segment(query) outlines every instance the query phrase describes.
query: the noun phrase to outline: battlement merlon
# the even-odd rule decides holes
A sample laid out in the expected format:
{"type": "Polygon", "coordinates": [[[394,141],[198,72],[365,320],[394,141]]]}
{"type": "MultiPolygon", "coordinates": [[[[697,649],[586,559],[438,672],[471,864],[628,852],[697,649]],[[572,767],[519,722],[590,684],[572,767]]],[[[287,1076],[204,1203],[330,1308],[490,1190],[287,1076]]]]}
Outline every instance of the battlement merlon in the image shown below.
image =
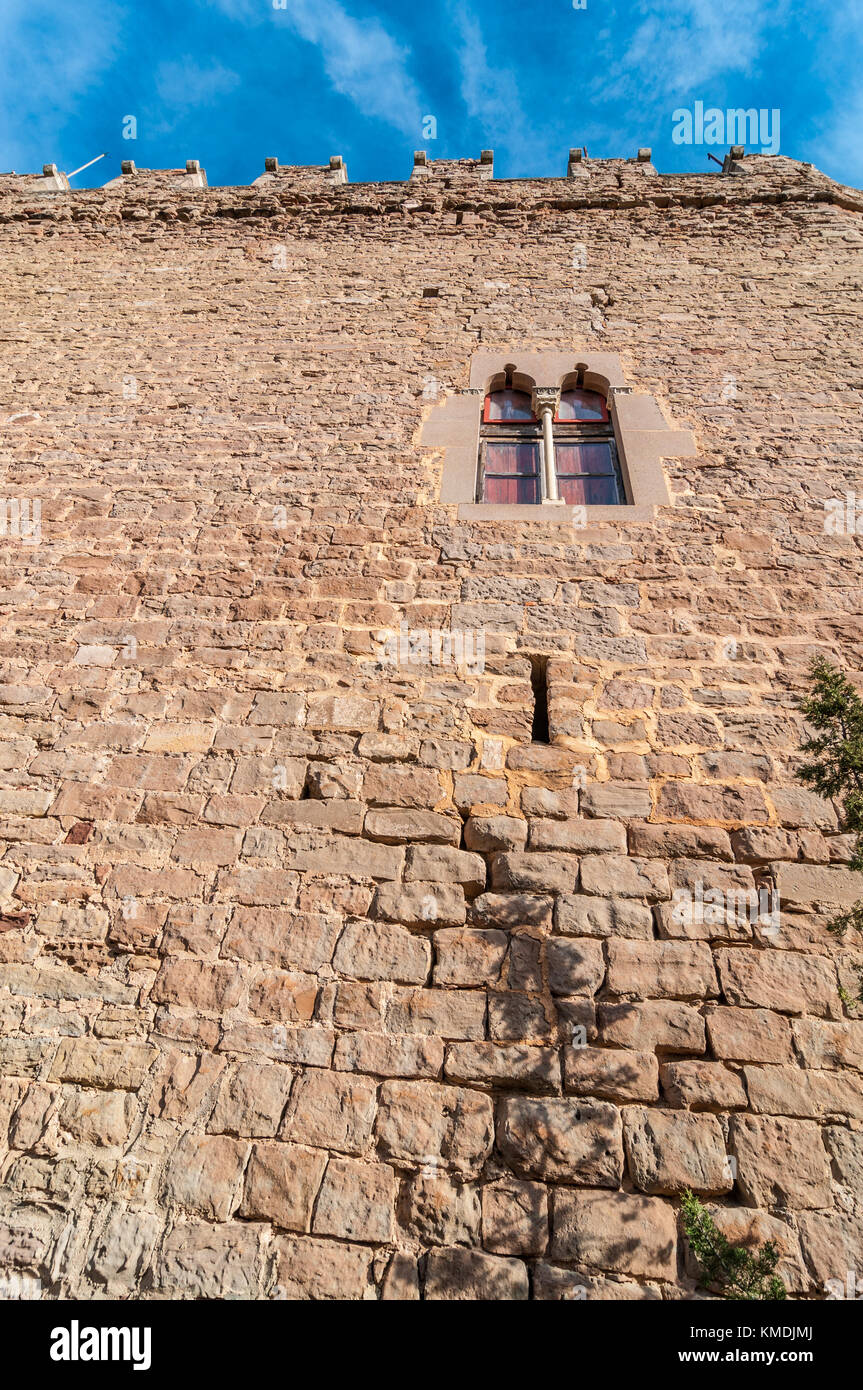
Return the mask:
{"type": "Polygon", "coordinates": [[[55,164],[44,164],[42,174],[0,174],[0,221],[98,217],[97,208],[110,216],[126,202],[149,208],[153,216],[171,219],[180,194],[191,221],[201,215],[274,217],[289,213],[296,207],[318,204],[324,216],[345,211],[375,215],[433,210],[494,214],[495,204],[510,205],[514,194],[526,207],[544,203],[561,210],[642,206],[704,206],[734,202],[772,202],[827,203],[863,213],[863,192],[839,184],[811,164],[783,155],[747,154],[742,146],[731,146],[722,160],[701,171],[662,174],[653,164],[651,148],[641,146],[632,157],[595,159],[582,146],[569,149],[565,175],[495,179],[493,150],[483,150],[478,158],[430,159],[424,150],[415,151],[410,176],[404,181],[350,183],[344,157],[334,154],[324,166],[282,166],[276,156],[266,157],[263,170],[248,185],[210,185],[198,159],[188,159],[182,169],[138,169],[133,160],[122,160],[120,174],[97,188],[75,189],[55,164]]]}
{"type": "Polygon", "coordinates": [[[102,185],[103,189],[131,188],[133,185],[136,193],[168,187],[189,190],[208,187],[206,171],[202,169],[197,159],[187,159],[184,169],[155,170],[137,169],[133,160],[122,160],[121,165],[121,174],[102,185]]]}

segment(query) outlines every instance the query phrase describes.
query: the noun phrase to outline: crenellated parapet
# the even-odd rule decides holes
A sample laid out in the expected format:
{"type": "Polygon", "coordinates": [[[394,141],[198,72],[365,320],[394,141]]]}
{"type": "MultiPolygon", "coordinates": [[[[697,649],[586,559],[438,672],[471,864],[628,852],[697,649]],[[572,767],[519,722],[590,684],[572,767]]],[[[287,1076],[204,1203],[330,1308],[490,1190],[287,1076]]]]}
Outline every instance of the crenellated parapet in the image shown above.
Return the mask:
{"type": "Polygon", "coordinates": [[[138,169],[132,160],[121,161],[121,175],[108,181],[102,186],[106,189],[125,188],[136,192],[155,191],[168,187],[183,190],[193,190],[207,187],[206,171],[202,169],[198,160],[190,159],[185,162],[185,169],[174,169],[158,170],[138,169]]]}
{"type": "Polygon", "coordinates": [[[483,150],[478,158],[431,159],[425,150],[416,151],[407,180],[350,184],[344,157],[333,154],[325,165],[282,165],[276,156],[266,157],[263,170],[246,185],[210,185],[198,159],[189,159],[182,168],[140,170],[132,160],[123,160],[119,174],[98,188],[75,189],[55,164],[44,164],[42,174],[0,174],[0,221],[129,220],[197,221],[198,217],[272,219],[312,210],[319,216],[451,216],[458,225],[470,226],[470,219],[544,207],[559,211],[645,207],[701,207],[746,202],[820,202],[863,211],[863,194],[838,184],[810,164],[779,155],[747,154],[742,146],[733,146],[705,170],[689,173],[661,173],[654,164],[650,147],[641,147],[628,158],[592,158],[584,146],[573,146],[558,176],[495,178],[493,150],[483,150]]]}
{"type": "Polygon", "coordinates": [[[327,166],[281,166],[277,157],[266,157],[264,172],[252,181],[252,187],[267,188],[274,191],[291,189],[306,193],[323,192],[348,182],[348,174],[345,162],[341,155],[332,155],[327,166]]]}
{"type": "Polygon", "coordinates": [[[414,152],[414,164],[410,177],[411,182],[431,182],[440,187],[451,187],[470,186],[479,180],[492,180],[494,175],[494,156],[492,150],[482,150],[479,160],[469,158],[453,160],[446,159],[430,160],[424,150],[414,152]]]}

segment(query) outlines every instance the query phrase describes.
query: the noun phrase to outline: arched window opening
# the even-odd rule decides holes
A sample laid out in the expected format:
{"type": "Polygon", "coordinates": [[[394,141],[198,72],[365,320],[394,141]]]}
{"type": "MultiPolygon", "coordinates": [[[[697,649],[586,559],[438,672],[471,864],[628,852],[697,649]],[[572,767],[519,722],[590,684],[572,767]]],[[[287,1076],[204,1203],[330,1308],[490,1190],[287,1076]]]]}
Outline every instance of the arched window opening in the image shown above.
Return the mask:
{"type": "Polygon", "coordinates": [[[622,505],[626,499],[607,402],[601,393],[579,385],[562,390],[554,424],[554,453],[559,496],[571,505],[622,505]]]}
{"type": "Polygon", "coordinates": [[[507,372],[507,379],[502,389],[490,391],[485,398],[480,446],[480,500],[493,503],[518,504],[540,503],[542,499],[540,472],[541,468],[540,427],[533,410],[529,392],[512,388],[511,375],[507,372]]]}
{"type": "Polygon", "coordinates": [[[513,389],[502,389],[491,392],[486,396],[484,418],[485,423],[525,422],[536,422],[529,393],[513,389]]]}
{"type": "Polygon", "coordinates": [[[564,388],[558,393],[552,388],[528,392],[526,377],[515,375],[515,367],[508,366],[492,385],[485,398],[480,435],[478,501],[496,504],[535,504],[558,501],[577,506],[623,505],[627,501],[616,449],[614,430],[604,395],[584,385],[584,371],[580,369],[564,380],[564,388]],[[541,412],[546,423],[544,429],[537,412],[541,412]]]}
{"type": "Polygon", "coordinates": [[[603,396],[598,392],[581,388],[562,390],[555,422],[607,423],[609,419],[606,402],[603,396]]]}

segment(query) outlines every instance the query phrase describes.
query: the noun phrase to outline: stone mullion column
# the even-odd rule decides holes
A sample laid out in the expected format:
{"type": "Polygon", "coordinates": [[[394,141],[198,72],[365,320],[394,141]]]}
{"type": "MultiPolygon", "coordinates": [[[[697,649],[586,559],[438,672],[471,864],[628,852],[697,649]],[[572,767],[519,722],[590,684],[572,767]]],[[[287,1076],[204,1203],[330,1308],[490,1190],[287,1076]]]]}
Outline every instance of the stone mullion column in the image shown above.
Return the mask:
{"type": "Polygon", "coordinates": [[[557,481],[553,434],[553,421],[559,402],[559,388],[549,388],[535,387],[532,394],[532,405],[534,412],[541,420],[543,440],[543,504],[561,504],[557,481]]]}

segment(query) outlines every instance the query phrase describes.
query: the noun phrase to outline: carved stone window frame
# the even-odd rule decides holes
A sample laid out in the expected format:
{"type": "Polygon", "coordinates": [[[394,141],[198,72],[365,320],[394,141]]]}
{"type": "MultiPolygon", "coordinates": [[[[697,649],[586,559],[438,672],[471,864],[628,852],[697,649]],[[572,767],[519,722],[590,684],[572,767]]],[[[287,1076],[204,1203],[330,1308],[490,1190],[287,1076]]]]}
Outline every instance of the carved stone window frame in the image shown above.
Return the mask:
{"type": "Polygon", "coordinates": [[[656,507],[671,504],[661,459],[694,457],[697,452],[692,432],[670,427],[654,397],[634,391],[627,385],[619,355],[584,352],[528,352],[512,349],[477,352],[471,362],[469,389],[450,396],[432,410],[422,429],[419,443],[425,448],[444,451],[440,503],[457,505],[460,521],[524,521],[574,524],[578,511],[587,513],[587,522],[653,520],[656,507]],[[509,365],[515,368],[520,385],[533,391],[557,390],[581,368],[585,388],[600,391],[607,400],[627,497],[626,504],[577,507],[547,500],[536,504],[493,504],[476,501],[481,419],[485,396],[509,365]]]}

